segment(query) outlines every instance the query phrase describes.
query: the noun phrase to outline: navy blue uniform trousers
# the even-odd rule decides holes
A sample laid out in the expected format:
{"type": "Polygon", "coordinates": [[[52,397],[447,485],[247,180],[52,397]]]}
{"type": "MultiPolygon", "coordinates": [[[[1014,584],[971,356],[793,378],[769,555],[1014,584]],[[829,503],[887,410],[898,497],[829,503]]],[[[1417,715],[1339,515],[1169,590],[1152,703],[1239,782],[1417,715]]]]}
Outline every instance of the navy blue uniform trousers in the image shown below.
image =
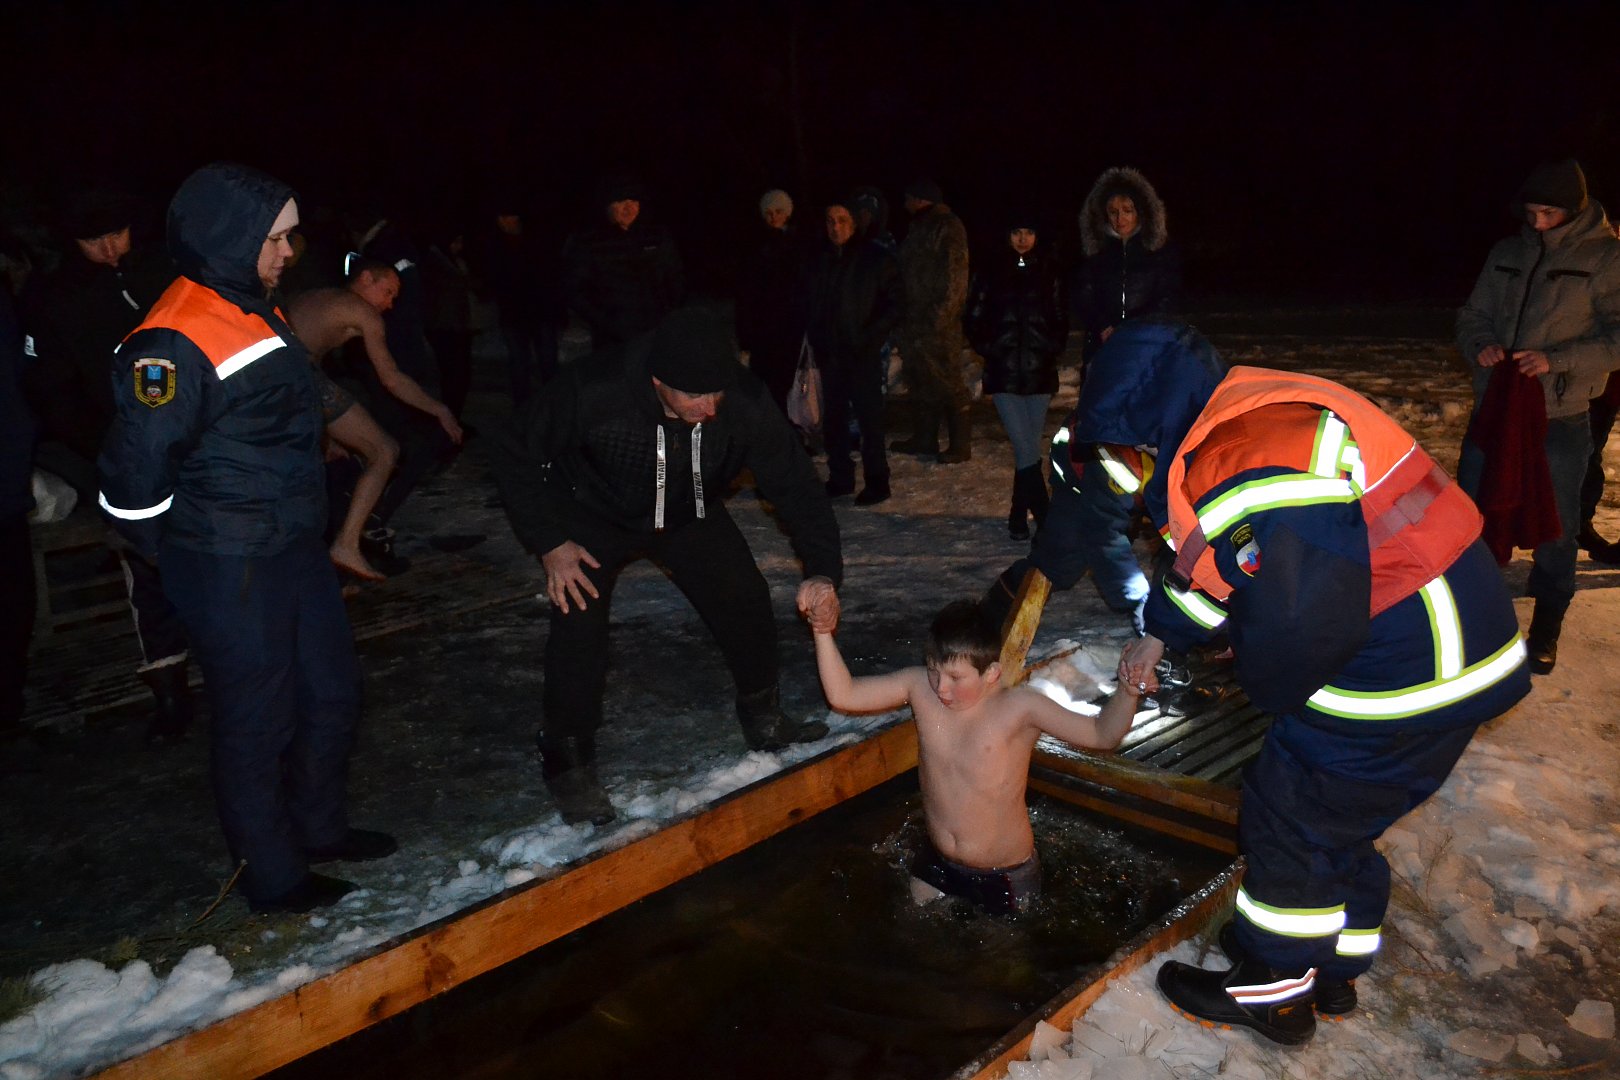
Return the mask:
{"type": "Polygon", "coordinates": [[[338,580],[321,538],[311,536],[274,555],[254,557],[214,555],[165,546],[158,560],[164,589],[184,623],[202,672],[212,713],[211,774],[220,821],[233,861],[246,860],[242,886],[251,903],[278,898],[299,883],[307,873],[306,848],[338,842],[347,833],[346,800],[347,768],[360,701],[360,674],[338,580]]]}
{"type": "MultiPolygon", "coordinates": [[[[1369,930],[1381,927],[1390,893],[1391,869],[1373,844],[1384,831],[1439,789],[1470,742],[1475,726],[1432,732],[1388,732],[1369,722],[1366,734],[1344,734],[1314,725],[1296,716],[1280,716],[1272,723],[1258,759],[1248,767],[1243,780],[1238,842],[1246,863],[1244,889],[1272,905],[1323,909],[1343,902],[1347,929],[1369,930]]],[[[1372,966],[1374,955],[1339,955],[1337,936],[1289,937],[1264,931],[1240,916],[1234,922],[1244,951],[1283,971],[1301,971],[1313,966],[1328,978],[1353,979],[1372,966]]]]}

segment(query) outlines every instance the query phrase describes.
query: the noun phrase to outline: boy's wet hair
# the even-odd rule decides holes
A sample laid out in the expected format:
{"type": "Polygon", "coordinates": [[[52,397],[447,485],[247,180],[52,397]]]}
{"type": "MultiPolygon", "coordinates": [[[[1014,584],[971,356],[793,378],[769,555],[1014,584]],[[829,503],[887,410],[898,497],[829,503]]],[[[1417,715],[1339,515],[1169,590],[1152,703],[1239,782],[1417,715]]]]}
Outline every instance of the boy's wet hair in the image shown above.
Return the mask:
{"type": "Polygon", "coordinates": [[[952,602],[940,611],[931,625],[925,647],[925,660],[929,666],[937,667],[957,658],[966,659],[981,673],[1000,658],[1001,644],[999,629],[985,614],[975,600],[966,599],[952,602]]]}

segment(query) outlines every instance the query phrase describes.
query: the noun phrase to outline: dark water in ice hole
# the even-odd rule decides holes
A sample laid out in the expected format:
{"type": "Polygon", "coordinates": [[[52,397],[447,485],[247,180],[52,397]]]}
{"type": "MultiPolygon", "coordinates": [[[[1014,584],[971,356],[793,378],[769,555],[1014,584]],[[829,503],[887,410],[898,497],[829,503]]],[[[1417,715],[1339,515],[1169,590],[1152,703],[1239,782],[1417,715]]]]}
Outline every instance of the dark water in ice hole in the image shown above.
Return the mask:
{"type": "Polygon", "coordinates": [[[1027,914],[991,917],[947,899],[921,908],[909,900],[905,867],[923,823],[913,772],[491,973],[272,1074],[277,1079],[415,1077],[687,1078],[758,1077],[805,1080],[943,1077],[978,1055],[1054,994],[1098,966],[1122,943],[1213,877],[1227,860],[1217,854],[1123,827],[1036,795],[1031,804],[1046,891],[1027,914]]]}

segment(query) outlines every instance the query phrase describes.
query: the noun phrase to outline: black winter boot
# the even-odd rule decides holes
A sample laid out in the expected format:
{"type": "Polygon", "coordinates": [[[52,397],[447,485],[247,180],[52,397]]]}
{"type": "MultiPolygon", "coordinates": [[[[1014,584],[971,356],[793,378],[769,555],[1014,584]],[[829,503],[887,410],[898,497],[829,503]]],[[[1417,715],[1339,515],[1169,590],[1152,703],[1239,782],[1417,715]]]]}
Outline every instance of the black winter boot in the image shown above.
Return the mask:
{"type": "Polygon", "coordinates": [[[1027,476],[1026,482],[1028,489],[1025,496],[1025,501],[1038,528],[1044,525],[1049,505],[1049,494],[1042,466],[1038,463],[1018,472],[1020,476],[1027,476]]]}
{"type": "Polygon", "coordinates": [[[177,662],[139,672],[139,676],[154,693],[154,711],[148,722],[146,740],[149,745],[166,746],[182,741],[189,730],[194,714],[193,700],[188,684],[189,663],[183,659],[177,662]]]}
{"type": "Polygon", "coordinates": [[[1030,539],[1030,531],[1028,527],[1028,508],[1026,499],[1028,485],[1023,471],[1017,471],[1014,476],[1012,500],[1008,520],[1008,536],[1015,541],[1026,541],[1030,539]]]}
{"type": "Polygon", "coordinates": [[[939,453],[938,432],[940,418],[938,410],[930,405],[916,401],[911,407],[914,433],[910,439],[892,441],[888,448],[891,452],[916,455],[922,457],[934,457],[939,453]]]}
{"type": "Polygon", "coordinates": [[[1527,644],[1530,670],[1535,674],[1549,674],[1556,666],[1558,640],[1567,606],[1555,606],[1544,601],[1537,600],[1527,636],[1527,644]]]}
{"type": "Polygon", "coordinates": [[[550,737],[542,734],[539,741],[544,783],[558,804],[564,821],[570,824],[588,822],[594,825],[604,825],[614,820],[616,814],[608,795],[597,776],[594,736],[550,737]]]}
{"type": "Polygon", "coordinates": [[[871,506],[885,501],[891,497],[890,474],[887,470],[879,474],[869,474],[865,476],[863,489],[854,499],[855,504],[859,506],[871,506]]]}
{"type": "Polygon", "coordinates": [[[362,554],[374,569],[388,577],[400,575],[409,570],[412,564],[409,558],[396,554],[394,550],[394,530],[384,527],[367,528],[361,538],[359,546],[362,554]]]}
{"type": "Polygon", "coordinates": [[[938,463],[945,464],[962,463],[971,460],[972,431],[971,412],[966,407],[952,412],[948,415],[949,447],[938,455],[938,463]]]}
{"type": "MultiPolygon", "coordinates": [[[[1314,1010],[1318,1016],[1338,1020],[1354,1011],[1359,1003],[1354,979],[1330,978],[1319,974],[1315,986],[1314,1010]]],[[[1229,920],[1221,929],[1218,936],[1219,945],[1229,960],[1240,964],[1247,956],[1237,940],[1235,922],[1229,920]]]]}
{"type": "Polygon", "coordinates": [[[1620,542],[1604,540],[1589,520],[1583,525],[1579,534],[1579,547],[1586,552],[1593,561],[1606,565],[1620,565],[1620,542]]]}
{"type": "Polygon", "coordinates": [[[775,685],[747,695],[740,695],[737,700],[737,712],[749,750],[778,752],[791,744],[817,741],[829,733],[828,725],[820,721],[796,721],[782,712],[779,703],[779,688],[775,685]]]}
{"type": "Polygon", "coordinates": [[[1314,987],[1316,968],[1293,974],[1278,971],[1254,959],[1248,959],[1225,971],[1201,969],[1173,961],[1166,962],[1157,974],[1157,986],[1174,1007],[1193,1018],[1213,1024],[1247,1027],[1278,1043],[1297,1045],[1306,1042],[1315,1034],[1314,987]]]}

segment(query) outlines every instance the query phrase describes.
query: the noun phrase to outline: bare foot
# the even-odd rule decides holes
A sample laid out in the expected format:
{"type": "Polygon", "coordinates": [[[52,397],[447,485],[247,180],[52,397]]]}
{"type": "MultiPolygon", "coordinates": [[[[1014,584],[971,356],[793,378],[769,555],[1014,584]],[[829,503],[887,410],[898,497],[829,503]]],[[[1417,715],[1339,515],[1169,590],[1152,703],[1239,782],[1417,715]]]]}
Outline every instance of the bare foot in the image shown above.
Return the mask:
{"type": "Polygon", "coordinates": [[[353,576],[365,581],[385,581],[387,577],[371,566],[357,548],[348,550],[333,546],[329,551],[329,557],[335,566],[353,576]]]}

